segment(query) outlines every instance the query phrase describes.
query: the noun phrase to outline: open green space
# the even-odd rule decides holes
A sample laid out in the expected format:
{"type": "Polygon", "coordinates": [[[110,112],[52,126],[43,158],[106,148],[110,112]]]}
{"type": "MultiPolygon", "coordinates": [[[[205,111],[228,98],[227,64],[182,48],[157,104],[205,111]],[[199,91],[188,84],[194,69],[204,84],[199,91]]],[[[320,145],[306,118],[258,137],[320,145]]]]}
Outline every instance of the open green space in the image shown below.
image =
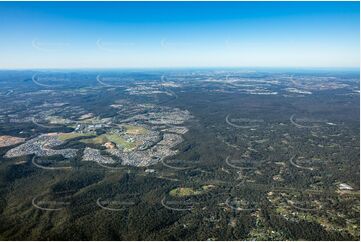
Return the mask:
{"type": "Polygon", "coordinates": [[[85,137],[89,137],[94,135],[90,134],[76,133],[75,133],[63,133],[58,136],[58,139],[62,141],[66,141],[74,138],[85,137]]]}
{"type": "Polygon", "coordinates": [[[93,138],[87,139],[82,140],[83,143],[94,144],[103,144],[110,141],[111,142],[115,143],[117,146],[130,150],[135,148],[137,143],[128,141],[121,136],[117,134],[113,134],[107,133],[108,134],[103,134],[93,138]]]}

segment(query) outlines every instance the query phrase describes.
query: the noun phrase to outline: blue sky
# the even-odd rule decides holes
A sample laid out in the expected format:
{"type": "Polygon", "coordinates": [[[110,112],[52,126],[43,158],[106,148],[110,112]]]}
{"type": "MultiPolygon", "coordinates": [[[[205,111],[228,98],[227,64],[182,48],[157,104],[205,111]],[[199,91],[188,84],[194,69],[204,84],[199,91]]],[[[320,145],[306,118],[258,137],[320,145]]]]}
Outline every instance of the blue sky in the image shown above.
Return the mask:
{"type": "Polygon", "coordinates": [[[92,68],[167,67],[358,67],[360,47],[359,2],[87,2],[19,2],[0,2],[0,69],[33,68],[92,68]]]}

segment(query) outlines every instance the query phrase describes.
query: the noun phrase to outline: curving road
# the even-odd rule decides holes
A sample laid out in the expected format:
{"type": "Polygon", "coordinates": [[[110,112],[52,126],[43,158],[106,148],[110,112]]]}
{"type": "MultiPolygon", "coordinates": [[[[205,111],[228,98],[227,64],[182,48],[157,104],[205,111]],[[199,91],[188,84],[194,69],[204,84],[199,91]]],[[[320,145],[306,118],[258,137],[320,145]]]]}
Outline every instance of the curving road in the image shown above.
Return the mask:
{"type": "Polygon", "coordinates": [[[35,160],[36,156],[35,155],[32,159],[32,164],[37,167],[42,169],[49,170],[63,170],[72,169],[72,167],[71,166],[59,167],[53,167],[43,166],[35,162],[35,160]]]}
{"type": "Polygon", "coordinates": [[[101,82],[100,75],[97,75],[96,78],[97,82],[104,86],[109,87],[124,87],[121,85],[113,85],[105,83],[102,81],[101,82]]]}
{"type": "Polygon", "coordinates": [[[294,118],[295,114],[292,114],[290,118],[290,122],[294,125],[299,128],[317,128],[320,126],[316,125],[311,126],[301,125],[299,124],[294,121],[294,118]]]}
{"type": "Polygon", "coordinates": [[[165,162],[163,158],[161,161],[163,165],[169,168],[177,170],[182,170],[191,169],[195,167],[180,167],[172,166],[166,163],[165,162]]]}
{"type": "Polygon", "coordinates": [[[311,167],[307,167],[301,166],[295,163],[293,160],[296,156],[296,155],[293,156],[289,159],[291,160],[289,160],[292,165],[298,168],[303,169],[310,170],[312,171],[316,168],[311,167]]]}
{"type": "MultiPolygon", "coordinates": [[[[104,206],[100,203],[101,198],[98,198],[96,202],[97,205],[103,209],[110,211],[122,211],[127,209],[125,208],[111,208],[104,206]]],[[[130,205],[131,206],[135,204],[134,202],[129,202],[131,203],[127,203],[126,205],[130,205]]]]}
{"type": "Polygon", "coordinates": [[[257,169],[254,167],[243,167],[237,166],[231,163],[230,162],[229,160],[230,156],[227,156],[226,161],[225,161],[227,165],[228,165],[233,168],[242,170],[251,169],[249,170],[253,169],[257,169]]]}
{"type": "Polygon", "coordinates": [[[253,208],[242,208],[234,206],[230,204],[230,198],[227,198],[226,202],[225,203],[227,206],[234,210],[239,211],[253,211],[257,209],[253,208]]]}
{"type": "Polygon", "coordinates": [[[232,127],[239,128],[255,128],[259,126],[257,125],[245,125],[247,126],[243,125],[239,125],[233,124],[233,123],[229,121],[229,117],[230,115],[229,113],[226,117],[226,123],[232,126],[232,127]]]}
{"type": "Polygon", "coordinates": [[[161,204],[167,209],[177,211],[188,211],[192,210],[192,206],[191,208],[174,208],[169,206],[165,204],[165,197],[163,197],[162,201],[161,199],[161,204]]]}
{"type": "Polygon", "coordinates": [[[33,83],[39,86],[46,87],[58,87],[61,85],[49,85],[43,84],[38,82],[35,77],[38,75],[36,74],[35,73],[32,77],[32,79],[33,83]]]}

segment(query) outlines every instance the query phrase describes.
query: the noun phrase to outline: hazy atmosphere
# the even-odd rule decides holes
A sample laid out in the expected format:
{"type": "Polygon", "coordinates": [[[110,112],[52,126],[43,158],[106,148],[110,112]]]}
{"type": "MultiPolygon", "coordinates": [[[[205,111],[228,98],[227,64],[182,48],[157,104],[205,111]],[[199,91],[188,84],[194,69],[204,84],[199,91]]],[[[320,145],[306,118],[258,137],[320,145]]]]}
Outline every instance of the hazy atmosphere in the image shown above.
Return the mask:
{"type": "Polygon", "coordinates": [[[0,61],[0,68],[96,68],[149,67],[223,67],[227,66],[288,67],[359,67],[359,2],[210,2],[206,4],[195,2],[55,2],[4,3],[0,3],[0,50],[2,57],[0,61]]]}
{"type": "Polygon", "coordinates": [[[13,241],[321,241],[360,241],[360,29],[359,2],[25,2],[0,2],[0,240],[13,241]]]}

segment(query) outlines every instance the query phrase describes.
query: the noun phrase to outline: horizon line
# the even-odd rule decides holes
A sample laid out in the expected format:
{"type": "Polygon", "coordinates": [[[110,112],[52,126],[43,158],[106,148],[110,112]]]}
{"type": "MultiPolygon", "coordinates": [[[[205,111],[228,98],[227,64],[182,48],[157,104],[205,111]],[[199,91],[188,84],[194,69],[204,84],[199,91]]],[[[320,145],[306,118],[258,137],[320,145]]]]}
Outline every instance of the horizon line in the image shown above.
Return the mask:
{"type": "Polygon", "coordinates": [[[0,71],[24,71],[29,70],[27,71],[34,70],[90,70],[94,69],[115,70],[119,69],[120,70],[131,70],[136,69],[134,70],[151,69],[232,69],[239,68],[243,69],[247,68],[260,69],[322,69],[327,70],[336,69],[338,70],[343,69],[347,69],[360,70],[360,66],[173,66],[166,66],[154,67],[149,66],[145,67],[24,67],[4,68],[0,67],[0,71]]]}

